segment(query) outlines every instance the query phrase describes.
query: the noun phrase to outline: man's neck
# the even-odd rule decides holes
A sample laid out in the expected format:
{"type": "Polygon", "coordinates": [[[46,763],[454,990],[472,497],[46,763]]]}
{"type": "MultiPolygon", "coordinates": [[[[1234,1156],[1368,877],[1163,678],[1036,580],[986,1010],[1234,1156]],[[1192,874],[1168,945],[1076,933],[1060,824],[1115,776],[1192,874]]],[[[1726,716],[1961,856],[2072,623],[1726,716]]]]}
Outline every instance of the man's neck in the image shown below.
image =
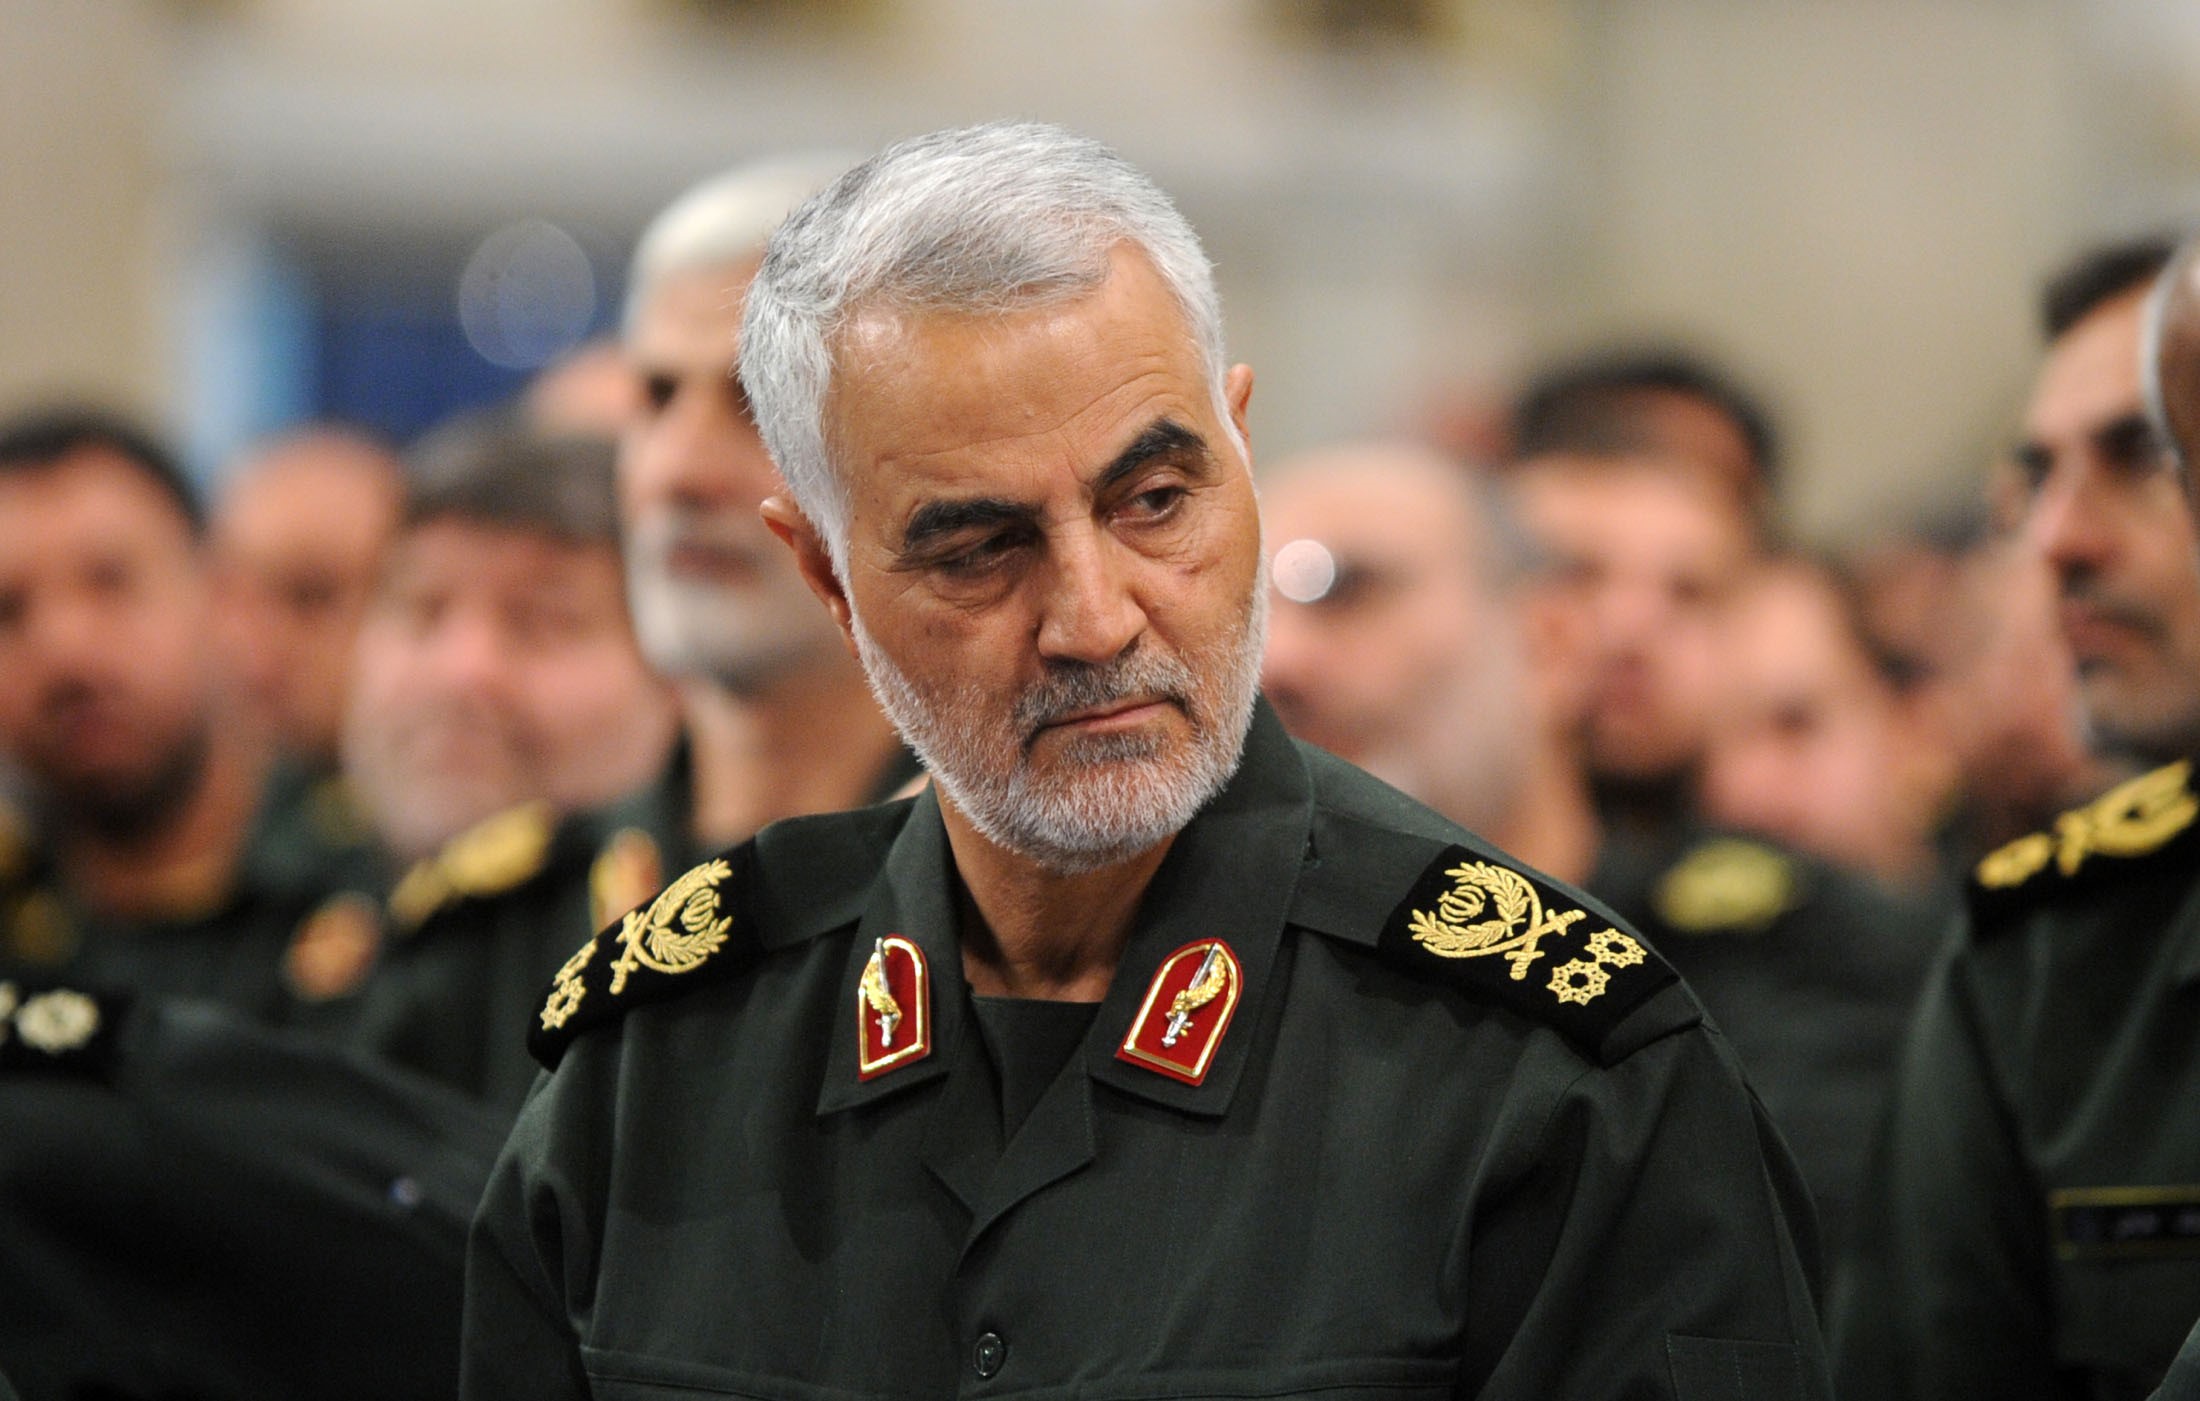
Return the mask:
{"type": "Polygon", "coordinates": [[[1517,799],[1488,835],[1502,850],[1558,879],[1578,885],[1590,876],[1602,838],[1602,828],[1584,775],[1563,736],[1545,733],[1531,746],[1517,799]]]}
{"type": "Polygon", "coordinates": [[[976,995],[1095,1002],[1106,997],[1145,891],[1171,844],[1166,841],[1121,863],[1077,875],[1059,875],[1005,850],[976,832],[944,796],[940,806],[961,884],[961,939],[964,973],[976,995]]]}
{"type": "Polygon", "coordinates": [[[900,742],[852,663],[811,666],[791,672],[770,690],[745,695],[700,679],[682,683],[681,698],[693,767],[692,832],[706,846],[716,847],[741,840],[779,818],[854,807],[868,801],[900,742]]]}
{"type": "Polygon", "coordinates": [[[231,893],[261,799],[267,761],[263,751],[241,738],[232,726],[216,724],[198,778],[170,811],[129,837],[112,836],[84,826],[72,826],[57,834],[56,855],[71,896],[98,915],[122,919],[188,918],[212,911],[231,893]]]}

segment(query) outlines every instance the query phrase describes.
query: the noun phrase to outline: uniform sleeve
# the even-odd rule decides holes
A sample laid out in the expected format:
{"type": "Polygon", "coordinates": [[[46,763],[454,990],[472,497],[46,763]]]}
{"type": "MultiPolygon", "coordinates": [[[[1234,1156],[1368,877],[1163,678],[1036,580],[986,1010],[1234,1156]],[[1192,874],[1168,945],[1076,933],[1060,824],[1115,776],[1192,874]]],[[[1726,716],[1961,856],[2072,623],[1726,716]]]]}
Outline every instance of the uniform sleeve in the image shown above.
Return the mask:
{"type": "Polygon", "coordinates": [[[1838,1269],[1829,1311],[1829,1332],[1843,1394],[1857,1397],[2018,1400],[2058,1395],[2050,1341],[2048,1258],[2041,1195],[1992,1074],[1964,949],[1953,944],[1934,967],[1904,1048],[1849,1248],[1838,1269]]]}
{"type": "Polygon", "coordinates": [[[568,1251],[570,1193],[560,1192],[544,1173],[546,1133],[555,1098],[537,1087],[496,1164],[469,1237],[466,1269],[460,1396],[465,1401],[526,1397],[533,1401],[588,1398],[590,1389],[566,1305],[565,1259],[568,1251]]]}
{"type": "Polygon", "coordinates": [[[1468,1377],[1483,1379],[1468,1393],[1486,1401],[1574,1398],[1713,1401],[1828,1401],[1830,1390],[1812,1291],[1816,1231],[1801,1178],[1718,1032],[1697,1025],[1654,1040],[1611,1068],[1584,1070],[1556,1099],[1524,1178],[1471,1226],[1468,1377]]]}

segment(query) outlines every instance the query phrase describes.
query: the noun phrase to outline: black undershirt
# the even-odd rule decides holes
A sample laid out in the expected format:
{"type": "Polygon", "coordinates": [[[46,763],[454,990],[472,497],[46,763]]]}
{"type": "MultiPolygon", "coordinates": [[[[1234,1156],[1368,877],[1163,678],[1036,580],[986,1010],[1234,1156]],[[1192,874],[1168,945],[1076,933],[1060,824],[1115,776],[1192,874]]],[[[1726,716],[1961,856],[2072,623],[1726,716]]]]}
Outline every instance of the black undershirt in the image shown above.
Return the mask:
{"type": "Polygon", "coordinates": [[[1013,1136],[1054,1081],[1088,1035],[1100,1004],[1033,999],[975,996],[971,997],[982,1036],[1000,1088],[1003,1141],[1013,1136]]]}

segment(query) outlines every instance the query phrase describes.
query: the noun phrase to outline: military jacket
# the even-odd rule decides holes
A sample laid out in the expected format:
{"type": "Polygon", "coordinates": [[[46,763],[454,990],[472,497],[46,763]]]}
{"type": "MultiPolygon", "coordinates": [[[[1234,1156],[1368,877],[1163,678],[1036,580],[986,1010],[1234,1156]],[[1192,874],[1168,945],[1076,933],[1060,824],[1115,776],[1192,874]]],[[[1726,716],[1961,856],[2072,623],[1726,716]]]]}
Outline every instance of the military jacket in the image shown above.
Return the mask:
{"type": "Polygon", "coordinates": [[[86,1398],[221,1398],[225,1401],[405,1401],[450,1396],[456,1382],[465,1229],[508,1121],[439,1086],[342,1053],[307,1035],[253,1024],[216,1005],[0,980],[0,1367],[28,1401],[86,1398]]]}
{"type": "Polygon", "coordinates": [[[1178,836],[1154,879],[1087,1040],[1009,1137],[961,976],[951,855],[932,795],[858,813],[785,822],[689,875],[573,958],[544,1009],[538,1048],[557,1067],[531,1095],[495,1172],[470,1245],[464,1384],[467,1397],[1372,1397],[1823,1398],[1823,1362],[1797,1242],[1810,1210],[1796,1174],[1688,991],[1600,906],[1511,865],[1441,819],[1327,756],[1294,745],[1263,706],[1234,781],[1178,836]]]}
{"type": "Polygon", "coordinates": [[[350,1005],[335,1013],[350,1044],[460,1088],[508,1113],[515,1112],[539,1069],[527,1053],[526,1038],[544,984],[580,938],[648,897],[665,879],[665,850],[683,857],[684,804],[676,803],[668,780],[604,811],[557,818],[541,803],[523,804],[480,823],[396,879],[379,913],[378,953],[350,1005]]]}
{"type": "Polygon", "coordinates": [[[1980,862],[1963,927],[1936,962],[1908,1037],[1852,1249],[1836,1279],[1829,1320],[1844,1394],[1880,1398],[2140,1398],[2159,1382],[2200,1310],[2200,830],[2187,765],[2178,764],[2131,782],[1980,862]]]}
{"type": "Polygon", "coordinates": [[[372,879],[376,858],[338,781],[282,766],[272,774],[227,893],[212,908],[176,912],[168,917],[121,920],[91,912],[67,889],[46,853],[26,836],[12,843],[0,835],[0,972],[217,1001],[260,1021],[287,1022],[294,1006],[284,975],[285,950],[297,926],[332,893],[372,879]]]}
{"type": "Polygon", "coordinates": [[[1934,896],[1899,897],[1867,879],[1755,838],[1703,828],[1683,828],[1662,840],[1608,843],[1586,887],[1650,936],[1732,1042],[1748,1077],[1803,1168],[1830,1250],[1845,1238],[1863,1182],[1870,1139],[1882,1117],[1902,1038],[1932,956],[1944,939],[1954,912],[1934,896]]]}

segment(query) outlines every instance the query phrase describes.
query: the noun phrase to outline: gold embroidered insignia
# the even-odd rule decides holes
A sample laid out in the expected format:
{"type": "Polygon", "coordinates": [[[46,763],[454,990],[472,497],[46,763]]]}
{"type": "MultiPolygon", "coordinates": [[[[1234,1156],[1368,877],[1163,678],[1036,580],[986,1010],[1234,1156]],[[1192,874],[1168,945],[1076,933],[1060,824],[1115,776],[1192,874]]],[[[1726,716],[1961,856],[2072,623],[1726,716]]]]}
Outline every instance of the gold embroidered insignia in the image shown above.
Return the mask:
{"type": "Polygon", "coordinates": [[[2029,833],[1981,859],[1974,874],[1981,885],[1991,889],[2005,889],[2024,883],[2053,863],[2064,876],[2075,876],[2090,856],[2134,857],[2153,852],[2200,818],[2200,804],[2189,787],[2191,763],[2182,760],[2119,785],[2093,802],[2058,816],[2052,833],[2029,833]]]}
{"type": "Polygon", "coordinates": [[[731,866],[722,859],[696,866],[674,881],[643,911],[629,912],[622,922],[619,938],[625,950],[611,966],[613,975],[609,990],[614,997],[622,992],[630,975],[640,966],[675,975],[697,968],[722,946],[732,925],[731,917],[721,915],[717,882],[731,876],[731,866]]]}
{"type": "Polygon", "coordinates": [[[284,973],[291,989],[308,1000],[321,1001],[349,994],[361,985],[375,964],[381,945],[382,933],[376,904],[361,894],[346,892],[335,896],[322,904],[297,930],[284,953],[284,973]]]}
{"type": "Polygon", "coordinates": [[[1156,969],[1144,1000],[1116,1054],[1118,1059],[1193,1086],[1203,1083],[1242,994],[1242,971],[1234,951],[1222,940],[1200,940],[1177,949],[1156,969]]]}
{"type": "Polygon", "coordinates": [[[859,984],[863,1001],[867,1004],[870,1013],[875,1015],[880,1042],[883,1046],[891,1047],[894,1033],[902,1020],[902,1008],[888,987],[885,943],[882,939],[875,942],[874,950],[864,969],[859,984]]]}
{"type": "Polygon", "coordinates": [[[1586,911],[1574,910],[1547,914],[1534,887],[1520,874],[1489,862],[1475,861],[1460,864],[1444,873],[1455,881],[1452,889],[1439,897],[1435,912],[1413,910],[1407,929],[1414,941],[1441,957],[1460,958],[1501,955],[1510,963],[1513,980],[1524,980],[1529,965],[1541,956],[1540,940],[1561,934],[1586,916],[1586,911]]]}
{"type": "Polygon", "coordinates": [[[101,1016],[97,1002],[85,993],[64,989],[55,989],[24,1000],[14,1013],[15,1034],[23,1044],[36,1050],[55,1055],[79,1049],[88,1043],[100,1028],[101,1016]]]}
{"type": "Polygon", "coordinates": [[[59,967],[74,954],[80,942],[80,934],[59,897],[51,890],[40,888],[30,892],[17,903],[12,919],[5,931],[7,953],[17,962],[45,968],[59,967]]]}
{"type": "Polygon", "coordinates": [[[551,810],[546,803],[531,802],[500,812],[453,838],[438,854],[414,865],[399,883],[387,901],[392,915],[407,929],[416,928],[444,904],[457,897],[497,895],[539,872],[548,853],[553,833],[551,810]]]}
{"type": "Polygon", "coordinates": [[[552,990],[540,1015],[541,1026],[546,1030],[561,1029],[581,1004],[586,991],[583,975],[598,946],[598,936],[591,936],[560,968],[554,977],[552,990]]]}
{"type": "MultiPolygon", "coordinates": [[[[1534,886],[1518,873],[1487,861],[1466,862],[1445,872],[1454,882],[1452,889],[1439,897],[1436,912],[1412,911],[1406,928],[1414,941],[1438,956],[1457,959],[1501,955],[1510,964],[1512,981],[1524,981],[1529,965],[1542,956],[1540,940],[1565,934],[1575,924],[1589,916],[1581,909],[1547,912],[1534,886]]],[[[1610,927],[1587,937],[1585,956],[1555,967],[1546,986],[1561,1002],[1587,1004],[1606,992],[1611,970],[1642,964],[1645,952],[1636,940],[1610,927]]]]}
{"type": "Polygon", "coordinates": [[[1661,920],[1678,932],[1698,934],[1728,931],[1762,931],[1795,902],[1796,878],[1793,862],[1779,852],[1757,842],[1731,838],[1708,841],[1689,853],[1660,879],[1652,895],[1653,906],[1661,920]]]}
{"type": "Polygon", "coordinates": [[[657,843],[649,833],[637,827],[627,827],[616,833],[598,854],[590,869],[591,930],[602,930],[642,904],[663,885],[662,857],[657,843]]]}
{"type": "Polygon", "coordinates": [[[860,976],[857,989],[858,1079],[867,1081],[896,1067],[926,1058],[931,1053],[928,967],[922,951],[914,943],[898,934],[877,940],[860,976]]]}

